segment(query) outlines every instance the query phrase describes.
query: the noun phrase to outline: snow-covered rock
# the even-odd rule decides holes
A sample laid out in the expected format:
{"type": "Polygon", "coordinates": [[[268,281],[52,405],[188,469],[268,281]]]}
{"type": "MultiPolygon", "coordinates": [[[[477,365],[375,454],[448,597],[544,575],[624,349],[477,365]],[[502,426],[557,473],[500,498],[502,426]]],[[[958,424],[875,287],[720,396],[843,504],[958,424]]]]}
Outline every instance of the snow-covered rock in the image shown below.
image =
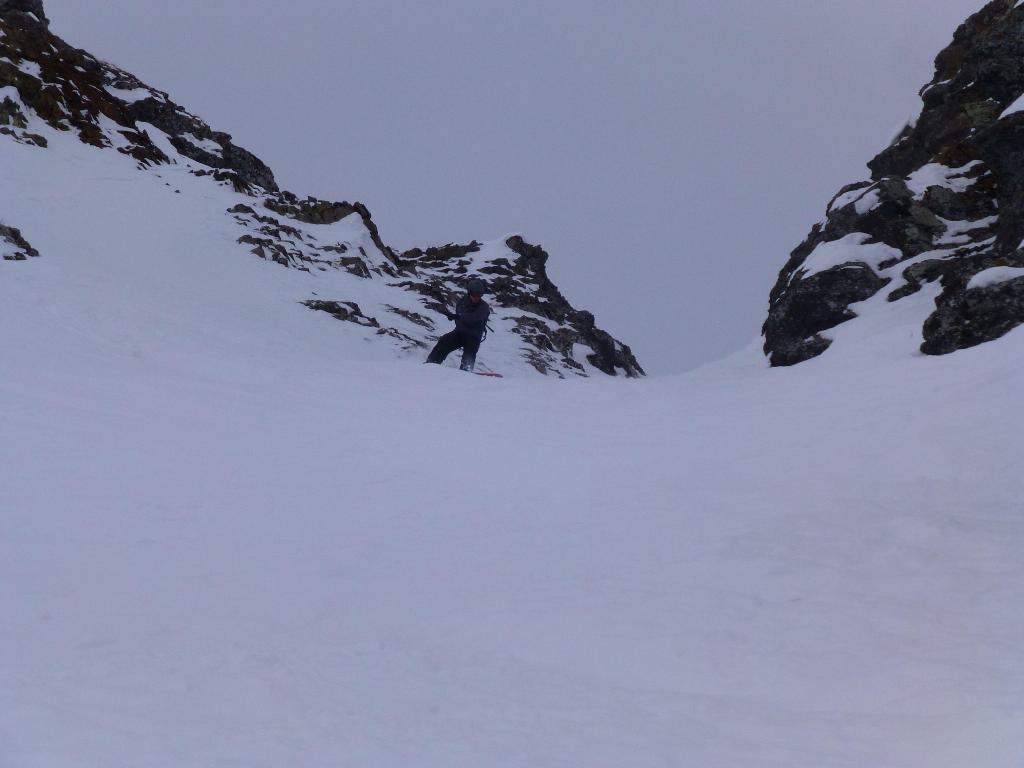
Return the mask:
{"type": "Polygon", "coordinates": [[[995,339],[1024,322],[1024,303],[1016,290],[1006,287],[982,293],[972,291],[972,277],[992,267],[1024,267],[1024,153],[1024,113],[1019,108],[1024,89],[1024,8],[1010,0],[993,0],[959,27],[951,44],[937,56],[935,79],[921,90],[923,110],[870,165],[872,179],[843,188],[828,207],[826,217],[792,254],[771,294],[769,315],[764,327],[765,350],[774,366],[798,363],[825,352],[835,340],[829,330],[874,308],[861,302],[882,292],[889,301],[902,301],[930,282],[940,287],[932,311],[920,317],[923,353],[944,354],[995,339]],[[822,254],[830,254],[829,268],[823,269],[822,254]]]}
{"type": "MultiPolygon", "coordinates": [[[[515,235],[492,242],[397,252],[386,244],[366,207],[359,203],[321,201],[280,190],[272,171],[264,162],[154,88],[130,74],[64,42],[51,32],[39,0],[6,0],[0,4],[0,151],[13,151],[14,143],[71,158],[82,144],[109,153],[110,173],[122,173],[127,162],[137,174],[175,179],[173,193],[211,197],[209,186],[227,187],[233,194],[230,204],[213,213],[234,224],[235,237],[207,244],[212,259],[241,245],[256,256],[308,274],[307,293],[300,303],[353,324],[366,339],[393,349],[395,355],[424,355],[436,338],[450,328],[443,318],[471,276],[479,276],[489,284],[493,332],[480,356],[507,371],[519,369],[563,377],[598,373],[636,377],[645,373],[629,348],[596,326],[593,314],[574,308],[546,276],[547,252],[515,235]]],[[[82,195],[102,194],[93,180],[73,180],[82,195]]],[[[69,183],[76,167],[70,163],[66,179],[51,179],[51,187],[69,183]]],[[[7,214],[0,194],[0,217],[7,214]]]]}

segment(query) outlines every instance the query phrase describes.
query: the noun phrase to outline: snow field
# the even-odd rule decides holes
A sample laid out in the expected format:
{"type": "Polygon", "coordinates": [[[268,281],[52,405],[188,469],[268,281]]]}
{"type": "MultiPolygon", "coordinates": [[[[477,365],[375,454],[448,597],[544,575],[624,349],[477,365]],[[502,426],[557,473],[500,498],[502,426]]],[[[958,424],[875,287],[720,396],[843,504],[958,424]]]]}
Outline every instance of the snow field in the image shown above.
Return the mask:
{"type": "Polygon", "coordinates": [[[51,152],[0,144],[0,211],[43,255],[26,263],[0,263],[0,322],[4,335],[0,398],[0,764],[21,767],[366,765],[379,766],[620,766],[1017,767],[1024,728],[1024,633],[1019,395],[1024,333],[937,360],[915,354],[929,290],[836,328],[830,353],[793,369],[769,371],[755,348],[685,376],[640,380],[485,379],[393,357],[391,349],[366,343],[359,329],[301,307],[309,279],[231,246],[239,230],[223,212],[237,196],[172,168],[142,175],[104,153],[68,145],[51,152]]]}

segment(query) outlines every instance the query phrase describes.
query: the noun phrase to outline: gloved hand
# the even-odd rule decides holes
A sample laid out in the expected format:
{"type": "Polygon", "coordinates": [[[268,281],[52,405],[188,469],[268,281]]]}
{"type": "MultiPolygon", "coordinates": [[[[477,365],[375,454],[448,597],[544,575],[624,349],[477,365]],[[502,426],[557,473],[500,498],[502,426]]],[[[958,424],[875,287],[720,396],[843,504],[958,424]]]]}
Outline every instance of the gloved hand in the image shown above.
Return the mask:
{"type": "Polygon", "coordinates": [[[455,322],[458,320],[458,316],[456,314],[452,313],[447,313],[447,318],[451,321],[455,322]]]}

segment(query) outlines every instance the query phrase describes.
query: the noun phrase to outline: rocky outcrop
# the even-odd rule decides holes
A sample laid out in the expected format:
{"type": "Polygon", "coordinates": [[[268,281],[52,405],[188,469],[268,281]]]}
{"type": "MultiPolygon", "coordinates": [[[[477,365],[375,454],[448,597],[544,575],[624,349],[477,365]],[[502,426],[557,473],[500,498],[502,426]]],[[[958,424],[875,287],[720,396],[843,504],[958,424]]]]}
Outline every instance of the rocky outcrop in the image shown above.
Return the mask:
{"type": "Polygon", "coordinates": [[[397,263],[396,253],[384,243],[368,209],[362,203],[334,202],[321,201],[309,196],[301,201],[295,194],[286,191],[265,200],[264,204],[268,209],[306,223],[319,224],[331,224],[357,213],[370,234],[375,246],[392,261],[397,263]]]}
{"type": "MultiPolygon", "coordinates": [[[[239,227],[237,243],[254,255],[283,267],[325,277],[328,288],[301,303],[357,328],[358,333],[419,355],[449,327],[447,316],[473,275],[488,281],[493,326],[504,347],[541,373],[562,377],[600,372],[631,377],[645,375],[629,348],[598,327],[592,314],[572,307],[546,273],[547,252],[517,236],[500,243],[443,246],[398,253],[384,242],[368,209],[361,202],[328,202],[279,190],[270,167],[158,91],[126,72],[69,46],[51,33],[39,0],[0,0],[0,135],[45,150],[54,131],[75,131],[82,142],[128,155],[142,170],[183,163],[193,175],[233,188],[240,200],[225,212],[239,227]]],[[[26,245],[7,249],[14,259],[37,254],[26,245]]]]}
{"type": "Polygon", "coordinates": [[[76,131],[83,142],[99,147],[112,147],[136,159],[143,167],[174,162],[157,144],[149,133],[155,128],[167,134],[169,142],[184,157],[227,174],[226,179],[240,189],[277,190],[273,174],[265,164],[249,152],[233,144],[229,134],[213,131],[207,124],[170,100],[166,93],[148,87],[132,75],[70,46],[50,31],[39,0],[1,0],[0,5],[0,92],[9,87],[17,94],[0,97],[0,132],[25,143],[46,147],[46,140],[30,127],[36,119],[59,131],[76,131]]]}
{"type": "Polygon", "coordinates": [[[252,186],[268,190],[277,190],[277,185],[271,169],[254,155],[246,150],[233,144],[231,136],[225,133],[214,131],[202,121],[169,100],[165,94],[157,92],[125,106],[126,112],[134,123],[144,123],[152,125],[168,135],[173,146],[181,155],[209,167],[230,172],[229,178],[239,191],[250,191],[252,186]]]}
{"type": "Polygon", "coordinates": [[[18,229],[0,224],[0,259],[7,261],[22,261],[39,256],[39,252],[28,243],[18,229]]]}
{"type": "Polygon", "coordinates": [[[629,348],[598,327],[591,313],[575,309],[547,276],[547,252],[516,235],[501,244],[472,243],[410,250],[398,255],[381,243],[376,228],[368,227],[369,213],[362,204],[328,203],[309,198],[301,201],[289,193],[266,194],[259,208],[240,203],[228,211],[246,232],[238,238],[253,254],[286,267],[312,273],[342,270],[360,279],[383,281],[396,297],[373,306],[355,300],[353,296],[309,299],[304,305],[348,323],[367,328],[406,351],[429,348],[446,327],[448,313],[465,291],[469,278],[480,277],[488,284],[488,300],[495,312],[491,323],[500,331],[519,338],[520,355],[538,372],[553,376],[588,375],[587,363],[605,374],[638,377],[645,373],[629,348]],[[332,241],[333,226],[357,216],[361,225],[352,230],[354,240],[332,241]]]}
{"type": "Polygon", "coordinates": [[[400,258],[408,270],[422,279],[403,282],[403,287],[421,294],[424,306],[442,314],[463,294],[469,278],[477,275],[485,278],[489,292],[488,300],[492,306],[505,311],[512,324],[510,330],[522,338],[525,357],[538,372],[562,376],[568,373],[584,374],[585,368],[575,355],[577,346],[587,349],[586,361],[606,374],[638,377],[646,374],[630,349],[596,326],[592,313],[575,309],[547,276],[546,267],[549,255],[543,248],[528,243],[520,236],[514,236],[505,241],[506,252],[477,266],[472,256],[481,251],[481,244],[475,241],[464,245],[451,244],[437,248],[411,250],[403,253],[400,258]]]}
{"type": "Polygon", "coordinates": [[[549,256],[543,248],[528,243],[520,236],[511,237],[497,249],[478,242],[412,249],[399,254],[384,244],[367,208],[361,203],[319,201],[314,198],[301,199],[289,192],[265,193],[252,205],[238,204],[228,211],[246,232],[237,239],[255,255],[286,267],[313,273],[341,270],[361,279],[382,281],[405,298],[373,305],[355,300],[356,296],[308,299],[303,304],[345,322],[367,328],[406,351],[427,349],[441,333],[449,310],[464,293],[469,279],[477,275],[488,283],[488,298],[502,331],[520,338],[520,355],[538,372],[561,377],[588,374],[587,364],[606,374],[638,377],[646,374],[629,348],[598,327],[592,313],[575,309],[548,277],[546,266],[549,256]],[[356,240],[331,240],[335,226],[354,218],[360,225],[351,230],[356,240]]]}
{"type": "Polygon", "coordinates": [[[43,6],[42,0],[0,0],[0,16],[5,16],[22,25],[28,25],[40,23],[45,26],[48,22],[43,6]]]}
{"type": "MultiPolygon", "coordinates": [[[[495,303],[527,313],[518,319],[517,332],[529,339],[539,352],[547,352],[558,357],[563,365],[572,368],[575,362],[573,347],[578,344],[593,351],[585,356],[593,366],[612,376],[620,371],[630,377],[644,376],[645,372],[628,347],[620,343],[595,325],[595,318],[590,312],[577,310],[569,303],[547,275],[546,266],[549,256],[543,248],[528,243],[519,235],[506,240],[506,246],[519,257],[510,263],[499,261],[479,270],[490,279],[495,303]]],[[[548,355],[532,355],[531,364],[541,372],[548,372],[548,355]]]]}
{"type": "Polygon", "coordinates": [[[889,301],[903,301],[931,283],[938,291],[934,312],[923,322],[921,350],[927,354],[944,354],[995,339],[1024,322],[1024,303],[1015,284],[971,287],[972,278],[989,268],[1024,266],[1024,110],[1024,45],[1024,8],[1014,0],[993,0],[959,27],[950,46],[937,56],[935,77],[922,91],[922,112],[887,148],[869,163],[871,179],[845,187],[829,204],[824,220],[815,226],[784,267],[770,297],[769,315],[764,327],[765,351],[773,365],[791,365],[821,354],[832,343],[827,331],[867,310],[856,305],[880,293],[889,301]]]}

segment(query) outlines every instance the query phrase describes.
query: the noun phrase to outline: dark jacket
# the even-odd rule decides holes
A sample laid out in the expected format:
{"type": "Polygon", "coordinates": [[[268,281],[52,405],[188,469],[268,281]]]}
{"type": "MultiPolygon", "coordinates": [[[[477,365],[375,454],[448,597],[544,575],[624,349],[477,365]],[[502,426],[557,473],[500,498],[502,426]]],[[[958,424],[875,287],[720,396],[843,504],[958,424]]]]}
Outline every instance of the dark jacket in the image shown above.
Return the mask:
{"type": "Polygon", "coordinates": [[[456,329],[462,335],[479,340],[486,335],[486,325],[491,311],[489,305],[482,299],[474,306],[468,295],[464,295],[458,302],[455,309],[456,323],[456,329]]]}

